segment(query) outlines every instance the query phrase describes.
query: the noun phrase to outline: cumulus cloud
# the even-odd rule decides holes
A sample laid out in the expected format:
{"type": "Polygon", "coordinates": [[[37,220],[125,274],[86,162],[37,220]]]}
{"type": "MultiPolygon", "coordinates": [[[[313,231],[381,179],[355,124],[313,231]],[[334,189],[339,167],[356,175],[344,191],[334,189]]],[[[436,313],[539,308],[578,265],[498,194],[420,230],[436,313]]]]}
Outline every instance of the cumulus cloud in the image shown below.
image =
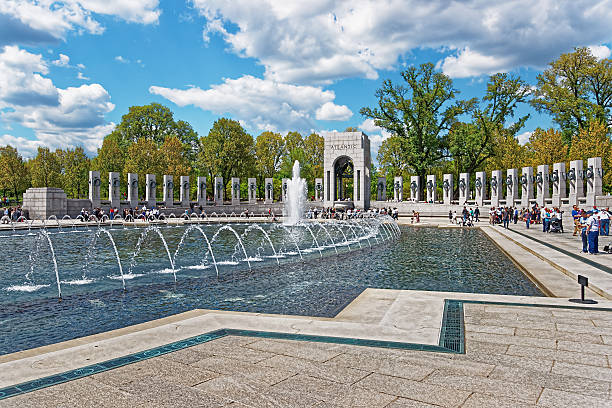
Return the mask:
{"type": "Polygon", "coordinates": [[[391,136],[391,133],[384,129],[375,125],[374,120],[368,118],[363,121],[359,126],[359,130],[360,129],[369,136],[372,155],[372,158],[376,158],[379,149],[383,141],[387,139],[391,136]]]}
{"type": "Polygon", "coordinates": [[[612,53],[612,50],[608,47],[604,45],[599,45],[601,46],[592,46],[588,47],[593,55],[599,60],[607,58],[609,58],[612,53]]]}
{"type": "Polygon", "coordinates": [[[9,134],[0,135],[0,146],[4,146],[9,145],[18,148],[19,153],[26,159],[32,158],[36,156],[38,147],[44,147],[44,143],[40,141],[36,140],[32,140],[21,137],[14,136],[9,134]]]}
{"type": "Polygon", "coordinates": [[[53,65],[59,66],[62,67],[68,67],[69,65],[70,58],[66,55],[62,54],[59,54],[59,58],[56,60],[52,61],[53,65]]]}
{"type": "Polygon", "coordinates": [[[316,127],[313,119],[344,120],[353,114],[345,105],[340,106],[333,103],[336,94],[332,91],[324,90],[319,87],[292,85],[246,75],[236,79],[225,79],[223,83],[211,86],[207,91],[196,87],[185,89],[176,89],[152,86],[148,90],[153,94],[160,95],[180,106],[193,105],[220,115],[229,114],[244,121],[247,126],[260,130],[286,131],[290,130],[309,131],[316,127]]]}
{"type": "Polygon", "coordinates": [[[40,54],[33,54],[14,46],[5,46],[0,55],[0,110],[0,118],[8,123],[16,123],[33,130],[37,140],[23,146],[14,146],[20,149],[30,149],[41,144],[53,148],[82,146],[91,154],[101,145],[102,137],[114,129],[114,124],[106,122],[104,115],[114,109],[107,91],[99,84],[82,85],[78,87],[57,88],[50,79],[43,76],[48,73],[48,67],[40,54]]]}
{"type": "Polygon", "coordinates": [[[533,133],[533,131],[527,131],[517,135],[518,144],[519,143],[520,145],[524,145],[529,142],[529,139],[533,133]]]}
{"type": "Polygon", "coordinates": [[[345,105],[337,105],[332,102],[327,102],[316,110],[316,119],[320,120],[339,121],[344,121],[349,119],[353,114],[351,110],[345,105]]]}
{"type": "Polygon", "coordinates": [[[220,35],[228,44],[230,51],[243,57],[254,58],[265,67],[265,78],[287,83],[329,83],[342,78],[354,77],[377,78],[379,70],[393,68],[415,49],[428,48],[450,54],[451,59],[441,61],[440,66],[453,75],[468,76],[486,74],[499,70],[508,70],[523,66],[541,68],[561,53],[570,51],[574,46],[586,44],[605,44],[611,40],[609,24],[612,19],[612,8],[607,0],[594,1],[590,0],[518,0],[513,2],[474,0],[461,1],[443,0],[433,2],[428,0],[315,0],[307,2],[280,2],[273,0],[193,0],[194,7],[207,19],[202,36],[220,35]]]}
{"type": "MultiPolygon", "coordinates": [[[[71,31],[83,31],[93,34],[100,34],[105,30],[96,19],[94,14],[115,16],[129,22],[145,24],[157,23],[160,13],[158,6],[158,0],[142,0],[136,1],[114,0],[64,0],[60,2],[53,0],[1,0],[0,5],[0,23],[5,22],[11,28],[6,30],[6,36],[0,35],[0,45],[7,44],[39,44],[65,38],[67,33],[71,31]]],[[[1,27],[0,33],[4,33],[1,27]]]]}

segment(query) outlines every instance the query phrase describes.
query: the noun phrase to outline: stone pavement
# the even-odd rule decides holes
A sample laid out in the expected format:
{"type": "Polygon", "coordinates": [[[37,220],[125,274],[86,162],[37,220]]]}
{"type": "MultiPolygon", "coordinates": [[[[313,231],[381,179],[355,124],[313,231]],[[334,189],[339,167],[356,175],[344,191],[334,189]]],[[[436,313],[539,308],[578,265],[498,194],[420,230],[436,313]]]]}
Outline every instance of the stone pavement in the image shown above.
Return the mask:
{"type": "Polygon", "coordinates": [[[262,339],[243,337],[226,337],[151,359],[74,381],[0,401],[0,407],[165,407],[174,406],[207,407],[227,406],[234,407],[437,407],[556,407],[579,406],[594,408],[612,406],[612,312],[538,307],[465,304],[466,354],[458,355],[296,341],[262,339]]]}

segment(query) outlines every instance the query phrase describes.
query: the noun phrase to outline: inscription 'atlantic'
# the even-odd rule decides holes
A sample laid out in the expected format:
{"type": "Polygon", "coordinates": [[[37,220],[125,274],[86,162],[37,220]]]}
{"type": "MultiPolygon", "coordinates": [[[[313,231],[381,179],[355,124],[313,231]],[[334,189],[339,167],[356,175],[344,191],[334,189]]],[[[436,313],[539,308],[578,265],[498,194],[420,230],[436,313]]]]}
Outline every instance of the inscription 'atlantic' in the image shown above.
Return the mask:
{"type": "Polygon", "coordinates": [[[342,150],[357,149],[359,145],[355,144],[336,144],[334,145],[330,145],[330,149],[333,150],[342,150]]]}

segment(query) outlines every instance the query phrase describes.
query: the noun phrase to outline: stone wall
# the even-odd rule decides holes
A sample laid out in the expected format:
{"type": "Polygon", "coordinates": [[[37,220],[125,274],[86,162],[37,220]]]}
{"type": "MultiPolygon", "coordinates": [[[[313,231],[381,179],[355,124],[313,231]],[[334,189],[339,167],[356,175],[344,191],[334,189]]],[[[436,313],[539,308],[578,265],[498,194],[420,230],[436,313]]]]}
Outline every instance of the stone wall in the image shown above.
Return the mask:
{"type": "Polygon", "coordinates": [[[53,215],[60,218],[67,214],[67,197],[64,191],[59,188],[53,188],[43,187],[41,188],[31,188],[27,189],[23,196],[23,203],[22,207],[28,218],[33,219],[47,219],[53,215]]]}

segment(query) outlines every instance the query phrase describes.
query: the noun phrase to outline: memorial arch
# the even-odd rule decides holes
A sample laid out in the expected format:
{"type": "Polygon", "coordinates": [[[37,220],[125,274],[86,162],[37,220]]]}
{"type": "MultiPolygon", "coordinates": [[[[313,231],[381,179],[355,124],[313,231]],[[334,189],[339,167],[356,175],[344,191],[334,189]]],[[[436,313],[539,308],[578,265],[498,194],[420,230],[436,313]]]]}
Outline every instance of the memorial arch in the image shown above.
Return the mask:
{"type": "Polygon", "coordinates": [[[370,144],[368,136],[362,132],[334,132],[325,135],[324,154],[324,206],[329,207],[369,209],[370,204],[370,169],[371,165],[370,144]]]}

